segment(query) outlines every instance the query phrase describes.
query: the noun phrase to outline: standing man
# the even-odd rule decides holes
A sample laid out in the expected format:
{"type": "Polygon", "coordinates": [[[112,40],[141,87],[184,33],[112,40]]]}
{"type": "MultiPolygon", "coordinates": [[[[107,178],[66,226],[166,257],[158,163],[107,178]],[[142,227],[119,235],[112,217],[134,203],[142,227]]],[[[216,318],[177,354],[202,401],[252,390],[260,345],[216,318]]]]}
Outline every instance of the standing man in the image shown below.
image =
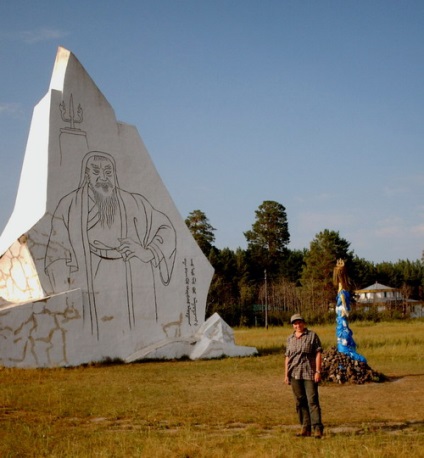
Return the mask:
{"type": "Polygon", "coordinates": [[[301,427],[301,431],[296,435],[302,437],[310,437],[313,429],[315,439],[321,439],[323,432],[323,425],[321,419],[321,410],[319,402],[318,385],[321,379],[322,346],[318,335],[306,328],[305,319],[299,314],[294,314],[290,321],[293,326],[294,332],[288,337],[285,358],[285,383],[292,386],[292,389],[296,403],[296,409],[301,427]]]}

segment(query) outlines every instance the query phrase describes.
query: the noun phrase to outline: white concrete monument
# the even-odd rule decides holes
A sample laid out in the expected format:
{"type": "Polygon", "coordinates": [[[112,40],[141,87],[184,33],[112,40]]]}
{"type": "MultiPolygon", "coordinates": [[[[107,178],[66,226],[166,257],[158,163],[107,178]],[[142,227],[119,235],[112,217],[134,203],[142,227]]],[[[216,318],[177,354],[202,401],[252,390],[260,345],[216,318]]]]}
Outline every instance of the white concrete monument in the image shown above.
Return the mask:
{"type": "Polygon", "coordinates": [[[34,110],[14,211],[0,239],[0,365],[11,367],[44,367],[67,366],[118,358],[127,361],[149,358],[175,358],[186,356],[194,359],[222,356],[243,356],[256,353],[255,348],[235,346],[233,336],[219,317],[211,317],[213,329],[217,329],[223,345],[217,343],[216,331],[204,333],[206,300],[213,270],[191,235],[162,182],[135,127],[117,121],[112,108],[73,54],[59,47],[48,93],[34,110]]]}

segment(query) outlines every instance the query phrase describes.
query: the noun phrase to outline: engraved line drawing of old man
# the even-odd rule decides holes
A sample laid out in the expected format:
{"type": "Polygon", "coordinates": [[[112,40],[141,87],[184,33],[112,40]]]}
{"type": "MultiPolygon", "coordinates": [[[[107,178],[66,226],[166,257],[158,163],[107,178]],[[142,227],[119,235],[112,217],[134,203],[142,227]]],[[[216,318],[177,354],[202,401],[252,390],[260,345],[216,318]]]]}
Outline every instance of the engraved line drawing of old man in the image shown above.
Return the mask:
{"type": "Polygon", "coordinates": [[[163,286],[167,286],[171,280],[176,254],[176,231],[168,217],[154,208],[146,198],[140,194],[127,192],[119,187],[115,160],[110,154],[92,150],[83,157],[79,187],[62,198],[53,214],[50,234],[45,257],[45,270],[55,293],[77,288],[83,289],[84,321],[89,320],[92,332],[98,339],[108,322],[119,323],[118,332],[126,333],[124,328],[134,329],[137,319],[158,319],[157,288],[157,277],[163,286]]]}

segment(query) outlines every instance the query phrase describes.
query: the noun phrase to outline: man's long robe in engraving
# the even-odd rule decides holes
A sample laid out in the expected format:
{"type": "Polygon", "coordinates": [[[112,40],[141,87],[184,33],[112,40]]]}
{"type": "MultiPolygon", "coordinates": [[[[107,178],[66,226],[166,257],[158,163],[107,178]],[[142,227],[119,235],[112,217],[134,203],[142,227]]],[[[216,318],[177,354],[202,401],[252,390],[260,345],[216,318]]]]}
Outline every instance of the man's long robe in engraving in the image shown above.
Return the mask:
{"type": "MultiPolygon", "coordinates": [[[[95,250],[90,244],[88,230],[90,224],[89,217],[90,200],[87,183],[61,199],[52,218],[52,227],[45,258],[45,270],[54,269],[53,263],[60,260],[64,261],[69,268],[69,289],[82,288],[84,299],[84,321],[89,321],[93,335],[101,336],[102,323],[114,318],[110,311],[116,309],[122,314],[125,307],[128,314],[126,320],[131,330],[136,324],[137,316],[143,318],[157,318],[159,304],[156,303],[156,286],[155,277],[160,278],[161,284],[166,286],[170,282],[176,255],[176,232],[169,219],[165,214],[154,209],[150,203],[141,194],[133,194],[117,188],[120,229],[120,239],[130,238],[152,252],[154,258],[148,264],[134,258],[126,262],[113,246],[108,250],[95,250]],[[98,280],[99,270],[99,263],[103,263],[103,273],[98,280]],[[111,300],[118,300],[117,304],[110,304],[111,300]],[[103,308],[108,308],[106,315],[103,308]],[[94,260],[98,255],[101,259],[94,260]],[[137,297],[134,296],[137,289],[137,297]]],[[[52,291],[56,293],[65,290],[63,285],[59,290],[52,291]]]]}

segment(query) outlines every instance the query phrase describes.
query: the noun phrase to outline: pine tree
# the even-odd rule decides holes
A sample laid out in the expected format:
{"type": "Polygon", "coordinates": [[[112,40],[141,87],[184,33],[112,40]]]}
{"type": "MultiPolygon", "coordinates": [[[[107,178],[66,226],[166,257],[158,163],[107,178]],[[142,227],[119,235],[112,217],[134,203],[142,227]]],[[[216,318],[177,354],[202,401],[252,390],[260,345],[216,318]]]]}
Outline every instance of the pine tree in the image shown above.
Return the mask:
{"type": "Polygon", "coordinates": [[[184,221],[201,249],[206,256],[208,256],[215,240],[214,230],[216,230],[209,222],[209,220],[205,214],[205,213],[200,210],[193,210],[184,221]]]}

